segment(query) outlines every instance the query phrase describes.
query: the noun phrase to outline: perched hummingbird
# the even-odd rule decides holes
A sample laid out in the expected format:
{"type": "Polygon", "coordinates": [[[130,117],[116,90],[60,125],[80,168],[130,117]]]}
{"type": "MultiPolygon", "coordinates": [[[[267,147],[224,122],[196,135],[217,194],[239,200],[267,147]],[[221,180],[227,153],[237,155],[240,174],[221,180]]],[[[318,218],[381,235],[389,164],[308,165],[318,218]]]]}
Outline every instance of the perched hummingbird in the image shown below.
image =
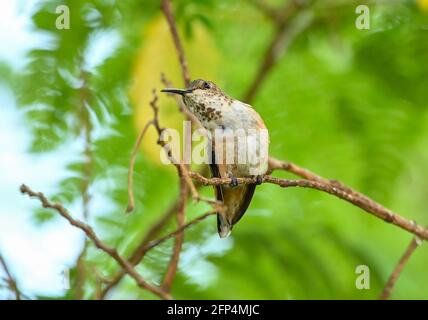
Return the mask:
{"type": "Polygon", "coordinates": [[[249,177],[256,176],[257,184],[261,184],[261,177],[268,170],[268,151],[269,139],[267,129],[260,115],[249,105],[234,99],[225,94],[220,88],[210,81],[199,79],[192,81],[188,89],[179,89],[171,88],[163,89],[162,92],[177,94],[181,95],[186,106],[196,117],[209,133],[209,146],[211,151],[210,168],[213,177],[226,178],[231,178],[231,184],[215,186],[216,199],[224,203],[226,211],[217,213],[217,225],[219,236],[225,239],[231,232],[232,228],[244,214],[249,205],[255,190],[256,184],[238,185],[236,177],[249,177]],[[232,135],[232,140],[227,140],[226,144],[232,142],[232,149],[233,161],[228,161],[227,150],[231,150],[224,147],[223,138],[232,135]],[[219,144],[218,136],[223,137],[219,144]],[[242,141],[242,133],[246,134],[242,141]]]}

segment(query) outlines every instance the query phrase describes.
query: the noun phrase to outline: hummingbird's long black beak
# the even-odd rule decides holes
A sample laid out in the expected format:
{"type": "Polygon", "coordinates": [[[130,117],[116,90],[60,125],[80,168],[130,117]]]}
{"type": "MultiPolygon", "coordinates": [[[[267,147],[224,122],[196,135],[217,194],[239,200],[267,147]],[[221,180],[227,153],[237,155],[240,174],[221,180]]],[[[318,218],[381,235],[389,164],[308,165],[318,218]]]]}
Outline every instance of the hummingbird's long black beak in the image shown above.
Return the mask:
{"type": "Polygon", "coordinates": [[[190,93],[194,90],[192,89],[179,89],[171,88],[167,88],[162,90],[161,91],[161,92],[177,94],[184,96],[186,93],[190,93]]]}

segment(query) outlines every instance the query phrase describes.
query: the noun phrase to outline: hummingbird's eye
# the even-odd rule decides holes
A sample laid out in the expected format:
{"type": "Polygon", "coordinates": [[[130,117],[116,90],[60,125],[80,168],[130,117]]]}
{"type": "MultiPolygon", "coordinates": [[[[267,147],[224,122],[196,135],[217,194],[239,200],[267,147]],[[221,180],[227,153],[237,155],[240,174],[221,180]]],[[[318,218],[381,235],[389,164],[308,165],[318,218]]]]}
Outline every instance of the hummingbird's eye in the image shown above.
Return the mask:
{"type": "Polygon", "coordinates": [[[203,88],[206,89],[210,89],[211,87],[210,83],[206,81],[203,83],[203,88]]]}

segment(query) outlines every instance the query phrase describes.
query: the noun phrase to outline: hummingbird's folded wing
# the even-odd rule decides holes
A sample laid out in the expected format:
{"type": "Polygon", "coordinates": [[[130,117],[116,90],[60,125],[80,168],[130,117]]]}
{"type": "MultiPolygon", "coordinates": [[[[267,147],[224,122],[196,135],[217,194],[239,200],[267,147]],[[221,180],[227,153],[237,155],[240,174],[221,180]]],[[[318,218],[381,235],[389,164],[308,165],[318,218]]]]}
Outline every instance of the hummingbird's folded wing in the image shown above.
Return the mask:
{"type": "MultiPolygon", "coordinates": [[[[215,162],[215,153],[213,148],[212,153],[212,157],[209,166],[210,166],[211,176],[214,178],[221,178],[221,177],[218,165],[215,162]]],[[[215,188],[216,199],[219,201],[223,202],[224,199],[223,194],[222,185],[216,185],[215,188]]]]}
{"type": "MultiPolygon", "coordinates": [[[[217,226],[220,237],[227,237],[230,233],[233,226],[235,224],[240,220],[246,211],[252,199],[256,185],[254,184],[250,184],[246,185],[241,185],[233,188],[228,186],[220,185],[215,186],[215,194],[217,200],[223,202],[226,207],[226,212],[217,214],[217,226]]],[[[226,164],[215,164],[215,153],[213,147],[212,152],[212,161],[210,162],[210,166],[212,177],[223,178],[227,177],[226,164]]]]}

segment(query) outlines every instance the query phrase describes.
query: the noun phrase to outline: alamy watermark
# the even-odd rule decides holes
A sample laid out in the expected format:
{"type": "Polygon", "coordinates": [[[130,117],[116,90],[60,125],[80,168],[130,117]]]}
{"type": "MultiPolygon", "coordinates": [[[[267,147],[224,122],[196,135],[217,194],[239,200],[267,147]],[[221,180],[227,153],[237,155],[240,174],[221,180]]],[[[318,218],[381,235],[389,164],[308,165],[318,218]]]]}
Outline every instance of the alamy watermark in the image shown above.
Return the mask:
{"type": "Polygon", "coordinates": [[[358,15],[355,21],[355,25],[357,29],[362,30],[369,30],[370,28],[370,10],[368,6],[366,5],[360,5],[356,7],[355,12],[358,15]]]}
{"type": "Polygon", "coordinates": [[[58,30],[66,30],[70,29],[70,10],[68,6],[66,5],[60,5],[56,7],[55,13],[60,15],[56,17],[55,25],[58,30]]]}
{"type": "Polygon", "coordinates": [[[179,131],[171,128],[165,129],[160,136],[160,140],[164,142],[165,146],[161,151],[160,158],[163,164],[171,164],[171,162],[188,164],[192,163],[197,164],[218,164],[235,165],[242,168],[243,171],[248,171],[248,175],[255,175],[264,174],[267,168],[269,139],[267,129],[245,129],[241,128],[237,129],[220,128],[213,130],[208,130],[200,128],[191,133],[191,121],[183,121],[183,137],[181,138],[179,131]],[[168,157],[166,151],[171,150],[172,157],[168,157]]]}
{"type": "Polygon", "coordinates": [[[362,290],[369,290],[370,288],[370,270],[368,266],[366,265],[358,265],[355,270],[355,273],[358,275],[355,281],[355,285],[357,289],[362,290]]]}

